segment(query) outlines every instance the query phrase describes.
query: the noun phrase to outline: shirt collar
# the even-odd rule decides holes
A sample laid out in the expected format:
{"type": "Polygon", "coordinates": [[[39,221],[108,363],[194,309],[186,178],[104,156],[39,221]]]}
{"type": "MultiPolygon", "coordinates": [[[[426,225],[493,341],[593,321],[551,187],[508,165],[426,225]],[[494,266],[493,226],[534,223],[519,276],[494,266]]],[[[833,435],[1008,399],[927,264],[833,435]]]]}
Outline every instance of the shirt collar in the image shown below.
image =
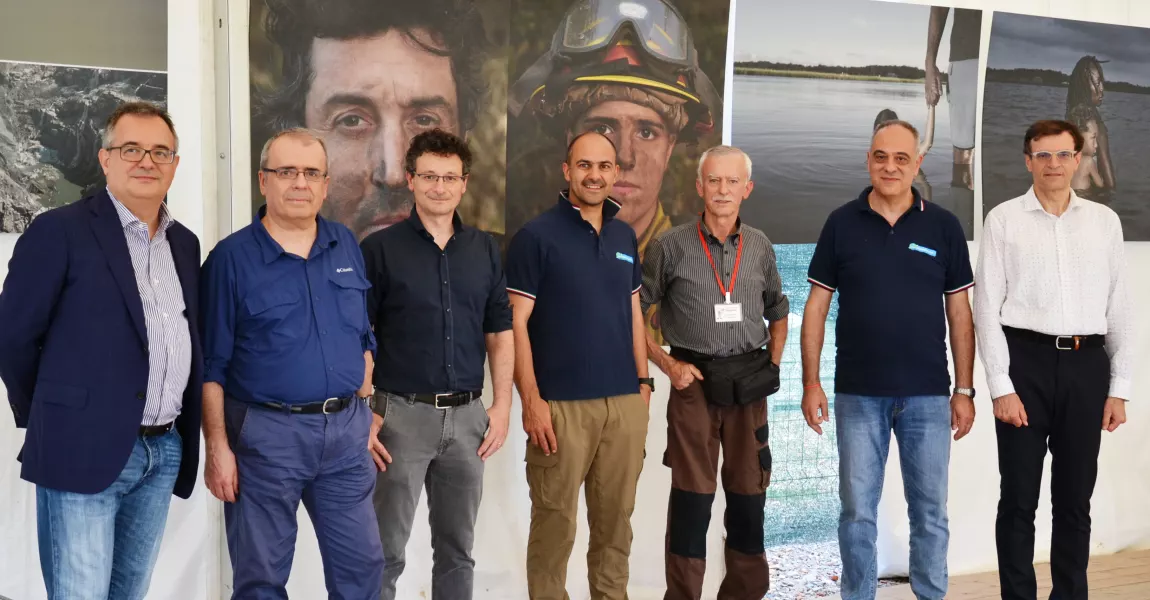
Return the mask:
{"type": "MultiPolygon", "coordinates": [[[[147,228],[147,224],[144,223],[121,202],[113,194],[110,189],[106,188],[107,193],[117,211],[122,227],[125,228],[137,223],[147,228]]],[[[159,226],[156,233],[165,232],[174,222],[166,205],[166,201],[161,202],[159,214],[159,226]]]]}
{"type": "MultiPolygon", "coordinates": [[[[603,205],[603,212],[604,224],[608,220],[613,219],[622,207],[617,201],[609,196],[603,205]]],[[[566,189],[560,192],[559,197],[558,204],[567,206],[574,210],[574,213],[582,220],[580,209],[571,202],[569,198],[569,190],[566,189]]]]}
{"type": "MultiPolygon", "coordinates": [[[[409,216],[406,220],[416,231],[422,233],[426,232],[426,228],[419,217],[414,203],[409,216]]],[[[466,228],[459,215],[457,210],[453,212],[452,219],[453,228],[456,234],[460,233],[466,228]]]]}
{"type": "MultiPolygon", "coordinates": [[[[862,192],[855,202],[857,209],[861,212],[867,212],[872,210],[869,204],[869,195],[873,190],[873,186],[867,186],[862,192]]],[[[917,189],[912,186],[911,188],[913,199],[912,210],[916,209],[920,212],[925,212],[925,201],[917,189]]]]}
{"type": "MultiPolygon", "coordinates": [[[[1021,205],[1024,211],[1046,211],[1037,197],[1032,185],[1022,197],[1021,205]]],[[[1070,200],[1067,211],[1080,207],[1084,204],[1084,200],[1082,199],[1071,188],[1070,193],[1070,200]]]]}
{"type": "MultiPolygon", "coordinates": [[[[261,252],[261,256],[266,264],[270,263],[284,253],[282,246],[274,240],[262,222],[262,218],[266,215],[267,207],[266,203],[259,208],[253,221],[253,231],[261,252]]],[[[310,255],[315,256],[317,250],[326,249],[339,242],[331,223],[317,214],[317,236],[310,255]]]]}
{"type": "MultiPolygon", "coordinates": [[[[703,213],[699,213],[698,221],[704,233],[710,238],[722,245],[727,240],[718,240],[709,229],[703,218],[703,213]]],[[[728,239],[734,239],[741,235],[741,226],[742,228],[741,215],[736,220],[736,224],[728,239]]]]}

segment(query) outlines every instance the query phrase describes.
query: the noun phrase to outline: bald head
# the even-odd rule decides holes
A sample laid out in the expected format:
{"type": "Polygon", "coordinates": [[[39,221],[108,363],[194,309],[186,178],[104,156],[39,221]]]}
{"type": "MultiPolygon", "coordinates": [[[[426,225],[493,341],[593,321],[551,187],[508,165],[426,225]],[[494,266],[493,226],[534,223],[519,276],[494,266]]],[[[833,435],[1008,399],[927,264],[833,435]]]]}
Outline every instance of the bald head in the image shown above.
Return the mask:
{"type": "Polygon", "coordinates": [[[563,165],[564,176],[569,183],[571,199],[582,205],[593,206],[602,204],[608,197],[618,175],[617,153],[614,144],[605,136],[597,132],[586,132],[575,137],[569,145],[567,161],[563,165]]]}

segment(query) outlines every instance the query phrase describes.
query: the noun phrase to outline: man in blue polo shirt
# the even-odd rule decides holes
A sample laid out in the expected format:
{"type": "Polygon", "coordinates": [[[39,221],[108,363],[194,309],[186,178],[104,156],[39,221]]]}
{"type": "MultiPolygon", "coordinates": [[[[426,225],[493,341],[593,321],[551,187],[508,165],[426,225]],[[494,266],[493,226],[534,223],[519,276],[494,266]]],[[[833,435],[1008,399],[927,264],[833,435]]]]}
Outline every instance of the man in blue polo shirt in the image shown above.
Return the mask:
{"type": "Polygon", "coordinates": [[[205,356],[204,412],[203,425],[207,448],[205,479],[212,494],[224,501],[226,530],[234,577],[233,600],[285,598],[297,529],[296,515],[301,499],[313,520],[330,596],[351,600],[375,600],[380,594],[384,562],[372,501],[376,470],[367,448],[373,413],[367,405],[376,342],[368,322],[363,258],[354,236],[348,228],[317,216],[327,192],[327,157],[323,142],[304,130],[288,130],[271,138],[261,152],[259,183],[268,203],[257,221],[222,240],[210,254],[203,268],[202,296],[205,356]]]}
{"type": "Polygon", "coordinates": [[[855,200],[833,211],[824,225],[808,272],[812,288],[805,310],[801,336],[804,390],[802,408],[809,426],[821,435],[821,423],[829,420],[827,397],[820,385],[819,366],[826,317],[835,291],[839,293],[835,390],[836,437],[839,451],[841,512],[838,538],[843,566],[840,594],[844,600],[874,599],[877,585],[876,519],[892,429],[898,442],[911,530],[910,576],[913,593],[921,600],[944,598],[947,587],[948,523],[946,509],[951,430],[958,441],[970,430],[974,416],[973,364],[975,345],[971,309],[966,290],[974,284],[964,232],[954,214],[924,201],[911,184],[921,164],[917,131],[908,123],[890,120],[876,130],[866,159],[872,184],[855,200]],[[946,349],[947,323],[957,385],[951,394],[946,349]]]}
{"type": "Polygon", "coordinates": [[[580,488],[585,482],[589,528],[588,576],[592,598],[621,600],[626,597],[632,532],[630,524],[638,479],[642,468],[652,382],[648,375],[644,324],[638,294],[643,279],[635,233],[626,223],[615,219],[620,207],[608,194],[618,173],[616,148],[607,137],[591,131],[573,138],[563,168],[570,189],[561,193],[556,206],[526,224],[510,242],[506,270],[513,314],[515,358],[514,379],[523,403],[523,424],[529,438],[526,457],[532,509],[527,555],[528,592],[533,600],[565,599],[566,566],[574,543],[580,488]]]}

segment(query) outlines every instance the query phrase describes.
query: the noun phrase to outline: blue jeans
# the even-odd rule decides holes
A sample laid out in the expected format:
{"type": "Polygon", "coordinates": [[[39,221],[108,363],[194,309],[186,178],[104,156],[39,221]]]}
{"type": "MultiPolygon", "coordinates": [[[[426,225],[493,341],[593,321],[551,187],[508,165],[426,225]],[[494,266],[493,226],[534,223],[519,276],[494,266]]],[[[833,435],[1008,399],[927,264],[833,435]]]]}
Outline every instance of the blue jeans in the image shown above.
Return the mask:
{"type": "Polygon", "coordinates": [[[117,479],[104,491],[94,494],[80,494],[37,486],[37,519],[40,561],[49,600],[142,600],[145,596],[159,551],[172,493],[181,462],[182,445],[180,435],[174,429],[163,435],[137,439],[127,462],[117,479]]]}
{"type": "Polygon", "coordinates": [[[910,575],[912,591],[919,600],[941,600],[946,594],[948,578],[947,564],[948,534],[947,504],[951,414],[948,396],[868,397],[840,393],[835,396],[835,416],[840,465],[840,497],[842,505],[838,534],[843,570],[840,593],[843,600],[875,599],[877,583],[877,515],[892,429],[897,439],[910,525],[910,575]]]}
{"type": "Polygon", "coordinates": [[[294,555],[297,532],[297,512],[301,500],[311,519],[319,546],[329,600],[377,600],[381,593],[384,565],[381,540],[372,501],[377,471],[367,449],[372,410],[359,400],[341,411],[328,414],[291,414],[248,405],[230,399],[225,402],[225,428],[236,458],[240,488],[235,503],[224,503],[225,526],[233,573],[233,600],[288,600],[286,588],[294,555]]]}

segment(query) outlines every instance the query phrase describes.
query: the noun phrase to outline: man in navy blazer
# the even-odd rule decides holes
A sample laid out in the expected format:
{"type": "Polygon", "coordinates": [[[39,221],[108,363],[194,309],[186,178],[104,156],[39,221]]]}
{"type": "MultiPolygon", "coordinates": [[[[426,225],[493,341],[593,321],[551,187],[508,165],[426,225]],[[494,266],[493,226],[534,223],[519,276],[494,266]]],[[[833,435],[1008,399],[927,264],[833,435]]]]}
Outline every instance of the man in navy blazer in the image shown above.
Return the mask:
{"type": "Polygon", "coordinates": [[[99,158],[108,183],[106,191],[38,216],[17,241],[0,298],[0,371],[17,426],[28,430],[20,457],[22,478],[36,485],[40,561],[49,599],[144,599],[160,546],[171,495],[188,498],[196,481],[203,374],[197,315],[200,251],[198,237],[171,217],[164,202],[178,164],[176,132],[165,110],[143,102],[120,105],[108,121],[99,158]]]}

